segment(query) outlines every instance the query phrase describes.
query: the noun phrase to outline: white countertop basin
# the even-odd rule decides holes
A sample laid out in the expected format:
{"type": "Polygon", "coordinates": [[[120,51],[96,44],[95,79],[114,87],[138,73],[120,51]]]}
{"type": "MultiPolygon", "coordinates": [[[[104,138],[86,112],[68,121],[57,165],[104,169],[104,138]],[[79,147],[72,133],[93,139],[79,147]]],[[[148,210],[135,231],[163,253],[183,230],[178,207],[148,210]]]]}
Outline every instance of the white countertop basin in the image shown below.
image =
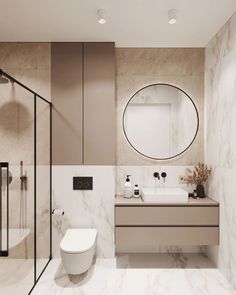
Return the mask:
{"type": "Polygon", "coordinates": [[[188,202],[188,192],[183,189],[179,188],[143,188],[142,191],[142,197],[144,201],[144,202],[153,203],[179,203],[188,202]]]}

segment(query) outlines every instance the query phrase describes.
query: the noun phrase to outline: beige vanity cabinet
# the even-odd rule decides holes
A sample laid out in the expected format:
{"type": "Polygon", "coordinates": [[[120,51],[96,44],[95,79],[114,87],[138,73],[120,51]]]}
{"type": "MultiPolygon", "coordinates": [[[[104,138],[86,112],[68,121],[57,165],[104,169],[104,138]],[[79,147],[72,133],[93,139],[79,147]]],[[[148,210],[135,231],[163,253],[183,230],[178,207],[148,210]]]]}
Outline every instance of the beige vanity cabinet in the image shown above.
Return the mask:
{"type": "Polygon", "coordinates": [[[115,51],[114,43],[110,42],[87,43],[71,42],[60,42],[51,44],[51,93],[53,106],[52,123],[52,133],[53,165],[74,165],[78,164],[99,165],[113,165],[115,162],[115,51]]]}
{"type": "Polygon", "coordinates": [[[207,198],[200,200],[189,199],[188,203],[178,204],[149,204],[142,201],[133,199],[127,200],[121,196],[117,196],[115,202],[115,244],[117,253],[148,252],[156,252],[159,246],[168,245],[217,245],[219,242],[219,204],[211,199],[207,198]]]}

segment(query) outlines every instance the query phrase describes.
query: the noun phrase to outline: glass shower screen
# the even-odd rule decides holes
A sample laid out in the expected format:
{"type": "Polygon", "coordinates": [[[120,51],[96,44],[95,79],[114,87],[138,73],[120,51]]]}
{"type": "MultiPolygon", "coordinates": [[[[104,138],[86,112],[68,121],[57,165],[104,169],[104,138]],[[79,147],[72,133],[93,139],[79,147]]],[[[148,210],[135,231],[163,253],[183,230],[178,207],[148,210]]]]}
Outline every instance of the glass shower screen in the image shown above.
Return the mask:
{"type": "Polygon", "coordinates": [[[0,70],[0,75],[8,78],[8,82],[0,83],[0,294],[28,294],[35,284],[51,258],[51,103],[46,100],[30,89],[4,72],[0,70]]]}

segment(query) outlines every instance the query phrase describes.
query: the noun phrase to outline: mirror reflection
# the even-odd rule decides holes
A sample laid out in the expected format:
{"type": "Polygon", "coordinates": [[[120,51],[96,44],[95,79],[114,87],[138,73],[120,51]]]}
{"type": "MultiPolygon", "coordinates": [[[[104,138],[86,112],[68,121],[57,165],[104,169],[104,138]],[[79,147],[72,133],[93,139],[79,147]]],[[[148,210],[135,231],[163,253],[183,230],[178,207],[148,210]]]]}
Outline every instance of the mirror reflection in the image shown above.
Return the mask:
{"type": "Polygon", "coordinates": [[[136,151],[147,157],[155,159],[167,159],[175,157],[182,153],[191,145],[195,138],[198,130],[199,120],[197,109],[191,98],[182,90],[174,86],[166,84],[156,84],[146,86],[134,94],[127,104],[123,116],[123,126],[125,135],[128,141],[136,151]]]}

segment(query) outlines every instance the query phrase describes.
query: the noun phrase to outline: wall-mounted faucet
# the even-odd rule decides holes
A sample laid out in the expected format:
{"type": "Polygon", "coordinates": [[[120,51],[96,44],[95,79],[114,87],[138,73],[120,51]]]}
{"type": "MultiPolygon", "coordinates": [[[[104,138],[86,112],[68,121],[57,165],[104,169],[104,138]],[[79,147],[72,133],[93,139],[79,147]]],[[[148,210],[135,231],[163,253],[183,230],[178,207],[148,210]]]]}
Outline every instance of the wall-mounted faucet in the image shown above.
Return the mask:
{"type": "Polygon", "coordinates": [[[156,179],[161,180],[160,176],[162,177],[163,181],[163,185],[164,185],[167,175],[167,173],[165,172],[161,172],[163,173],[159,174],[159,172],[154,172],[153,175],[155,179],[156,181],[156,179]]]}
{"type": "Polygon", "coordinates": [[[162,172],[161,175],[161,176],[164,180],[164,184],[165,182],[165,180],[167,176],[167,173],[166,172],[162,172]]]}
{"type": "Polygon", "coordinates": [[[158,172],[154,172],[153,174],[154,178],[158,178],[158,180],[160,180],[160,176],[158,172]]]}

